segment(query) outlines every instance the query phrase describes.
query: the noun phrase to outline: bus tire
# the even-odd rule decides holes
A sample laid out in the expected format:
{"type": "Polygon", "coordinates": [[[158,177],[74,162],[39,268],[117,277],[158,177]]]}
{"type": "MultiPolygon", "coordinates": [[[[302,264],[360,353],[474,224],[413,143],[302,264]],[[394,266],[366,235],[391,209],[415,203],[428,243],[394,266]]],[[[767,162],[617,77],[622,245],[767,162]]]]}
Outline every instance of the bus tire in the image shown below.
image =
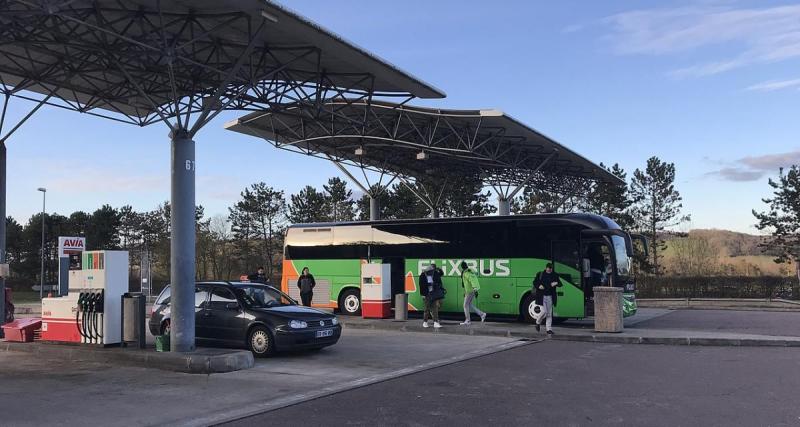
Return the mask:
{"type": "Polygon", "coordinates": [[[356,316],[361,315],[361,307],[360,290],[351,288],[345,290],[340,294],[339,301],[339,310],[341,314],[356,316]]]}
{"type": "Polygon", "coordinates": [[[520,316],[523,321],[531,324],[535,323],[535,319],[531,316],[530,311],[532,305],[535,305],[535,297],[533,293],[528,293],[523,299],[520,305],[520,316]]]}

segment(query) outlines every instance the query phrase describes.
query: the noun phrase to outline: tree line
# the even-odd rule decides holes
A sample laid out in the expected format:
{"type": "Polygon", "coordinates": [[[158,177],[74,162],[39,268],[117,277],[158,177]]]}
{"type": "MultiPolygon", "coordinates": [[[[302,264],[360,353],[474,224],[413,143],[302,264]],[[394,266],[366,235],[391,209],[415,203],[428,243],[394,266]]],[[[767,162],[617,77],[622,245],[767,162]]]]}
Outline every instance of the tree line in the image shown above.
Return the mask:
{"type": "MultiPolygon", "coordinates": [[[[309,185],[286,197],[284,191],[260,182],[243,189],[238,200],[228,208],[227,215],[206,216],[203,206],[196,206],[197,279],[234,279],[263,266],[274,280],[280,276],[283,240],[286,227],[291,223],[356,221],[369,219],[369,196],[356,196],[344,180],[334,176],[319,189],[309,185]]],[[[680,195],[674,188],[674,165],[655,158],[648,160],[646,168],[635,171],[629,183],[626,172],[616,164],[606,169],[627,183],[623,186],[599,183],[592,186],[586,198],[545,192],[527,187],[511,204],[514,213],[592,212],[610,217],[623,228],[645,232],[650,237],[651,259],[639,261],[650,271],[659,272],[659,251],[665,247],[658,233],[684,219],[680,214],[680,195]]],[[[132,281],[138,282],[138,268],[144,262],[149,262],[153,282],[163,284],[169,280],[170,204],[166,201],[150,211],[138,212],[130,206],[115,207],[104,205],[91,213],[79,211],[66,216],[55,213],[45,214],[45,277],[47,284],[57,281],[57,236],[86,236],[88,249],[120,249],[130,251],[132,281]]],[[[8,243],[7,256],[12,272],[11,283],[38,284],[41,242],[42,214],[35,214],[23,225],[11,217],[7,217],[8,243]]],[[[479,178],[465,178],[452,183],[437,196],[436,210],[441,217],[477,216],[493,214],[497,210],[479,178]]],[[[397,219],[429,217],[430,209],[406,183],[398,182],[385,188],[372,188],[379,202],[381,219],[397,219]]]]}

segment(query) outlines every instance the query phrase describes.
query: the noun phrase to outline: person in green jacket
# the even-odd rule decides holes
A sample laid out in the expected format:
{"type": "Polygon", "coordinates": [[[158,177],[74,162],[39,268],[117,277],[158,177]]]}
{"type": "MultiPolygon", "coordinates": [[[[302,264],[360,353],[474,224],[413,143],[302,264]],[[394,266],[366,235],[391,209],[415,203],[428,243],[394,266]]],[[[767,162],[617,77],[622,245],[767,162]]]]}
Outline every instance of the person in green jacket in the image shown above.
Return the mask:
{"type": "Polygon", "coordinates": [[[462,285],[464,289],[465,293],[464,305],[465,321],[459,324],[462,325],[469,326],[471,323],[471,312],[473,311],[479,315],[482,323],[485,321],[486,313],[478,309],[475,304],[474,301],[480,289],[480,285],[476,274],[470,270],[466,262],[462,261],[461,266],[462,285]]]}

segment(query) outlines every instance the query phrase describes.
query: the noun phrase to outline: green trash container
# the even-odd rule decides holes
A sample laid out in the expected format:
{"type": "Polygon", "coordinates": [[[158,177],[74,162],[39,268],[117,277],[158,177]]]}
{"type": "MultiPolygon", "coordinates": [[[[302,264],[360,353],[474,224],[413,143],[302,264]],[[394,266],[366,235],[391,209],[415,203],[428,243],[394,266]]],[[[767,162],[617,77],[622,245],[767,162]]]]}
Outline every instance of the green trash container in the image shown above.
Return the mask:
{"type": "Polygon", "coordinates": [[[155,341],[156,351],[161,352],[170,352],[170,335],[160,335],[155,337],[155,341]]]}

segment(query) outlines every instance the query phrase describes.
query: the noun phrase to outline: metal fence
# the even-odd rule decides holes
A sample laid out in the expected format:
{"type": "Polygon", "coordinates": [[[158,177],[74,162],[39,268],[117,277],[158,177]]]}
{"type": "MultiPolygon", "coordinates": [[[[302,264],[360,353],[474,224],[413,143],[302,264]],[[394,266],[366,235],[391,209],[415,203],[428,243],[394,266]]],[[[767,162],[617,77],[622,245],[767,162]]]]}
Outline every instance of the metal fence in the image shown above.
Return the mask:
{"type": "Polygon", "coordinates": [[[713,277],[641,277],[637,279],[637,297],[642,298],[755,298],[800,300],[800,290],[797,279],[793,277],[769,276],[715,276],[713,277]]]}

